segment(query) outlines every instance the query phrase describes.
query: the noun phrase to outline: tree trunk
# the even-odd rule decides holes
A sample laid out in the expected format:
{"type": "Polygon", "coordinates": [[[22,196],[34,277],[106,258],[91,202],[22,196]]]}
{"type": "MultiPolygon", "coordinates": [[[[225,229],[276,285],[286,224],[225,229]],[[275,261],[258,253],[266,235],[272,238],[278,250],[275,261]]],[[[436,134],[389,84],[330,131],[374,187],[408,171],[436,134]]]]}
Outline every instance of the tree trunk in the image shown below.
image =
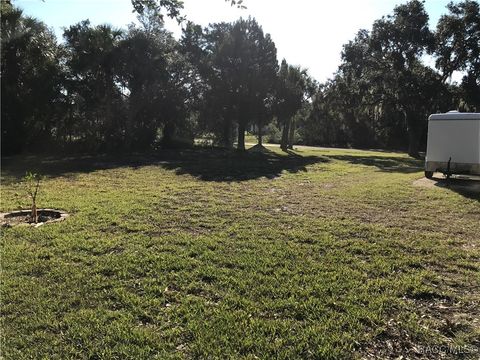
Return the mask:
{"type": "Polygon", "coordinates": [[[36,224],[38,222],[38,218],[37,209],[35,201],[33,201],[31,212],[31,221],[36,224]]]}
{"type": "Polygon", "coordinates": [[[288,138],[290,126],[290,119],[285,119],[283,127],[281,145],[281,149],[286,152],[288,143],[288,138]]]}
{"type": "Polygon", "coordinates": [[[140,90],[137,86],[133,86],[128,100],[129,104],[126,122],[125,125],[125,146],[127,150],[134,150],[135,147],[138,147],[139,138],[138,125],[136,128],[135,124],[138,124],[139,120],[138,117],[139,108],[144,104],[141,102],[142,98],[140,94],[140,90]]]}
{"type": "Polygon", "coordinates": [[[411,157],[418,158],[419,158],[419,145],[420,139],[419,132],[414,128],[409,128],[408,130],[409,144],[408,149],[408,153],[411,157]]]}
{"type": "Polygon", "coordinates": [[[409,143],[408,146],[408,154],[412,157],[419,158],[419,149],[421,132],[421,128],[420,119],[416,118],[414,113],[409,111],[410,112],[406,112],[407,127],[409,143]]]}
{"type": "Polygon", "coordinates": [[[173,139],[175,130],[175,126],[173,122],[168,122],[164,125],[162,143],[163,147],[167,148],[171,148],[173,145],[173,139]]]}
{"type": "Polygon", "coordinates": [[[107,149],[112,150],[114,149],[116,145],[115,133],[117,130],[115,125],[114,127],[114,120],[112,108],[113,107],[112,102],[112,95],[113,77],[110,71],[106,71],[105,76],[105,100],[104,98],[105,104],[105,120],[106,128],[102,131],[106,131],[106,135],[105,137],[106,141],[105,145],[107,149]]]}
{"type": "Polygon", "coordinates": [[[232,137],[231,120],[224,120],[223,128],[223,132],[221,142],[224,147],[230,149],[233,147],[232,141],[232,137]]]}
{"type": "Polygon", "coordinates": [[[245,123],[241,121],[238,125],[238,133],[237,150],[241,150],[241,151],[245,150],[245,123]]]}
{"type": "Polygon", "coordinates": [[[288,148],[289,149],[293,149],[294,136],[295,130],[295,122],[292,118],[289,131],[288,148]]]}
{"type": "Polygon", "coordinates": [[[68,132],[68,135],[66,135],[66,142],[70,143],[71,144],[72,143],[73,135],[73,129],[72,131],[73,123],[73,106],[71,103],[70,97],[69,99],[68,97],[69,109],[69,117],[68,124],[66,127],[66,132],[68,132]]]}
{"type": "Polygon", "coordinates": [[[258,120],[257,120],[257,131],[258,137],[257,135],[258,141],[258,145],[260,145],[261,147],[263,140],[263,134],[262,129],[263,131],[262,121],[258,120]]]}

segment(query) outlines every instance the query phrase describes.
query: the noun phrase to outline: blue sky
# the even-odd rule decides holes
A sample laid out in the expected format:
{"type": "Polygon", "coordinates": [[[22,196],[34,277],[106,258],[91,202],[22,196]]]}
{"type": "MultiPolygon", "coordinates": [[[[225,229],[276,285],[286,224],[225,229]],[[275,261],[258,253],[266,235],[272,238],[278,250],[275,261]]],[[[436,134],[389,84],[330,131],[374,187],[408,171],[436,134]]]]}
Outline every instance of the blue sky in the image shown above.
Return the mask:
{"type": "MultiPolygon", "coordinates": [[[[265,32],[269,32],[277,45],[279,59],[284,57],[291,63],[306,67],[315,78],[322,82],[333,75],[339,64],[342,45],[352,39],[360,28],[370,28],[373,21],[392,12],[395,5],[405,1],[398,0],[243,0],[248,9],[244,10],[233,8],[223,0],[184,0],[184,13],[188,19],[205,26],[212,22],[225,21],[232,21],[240,17],[254,16],[263,27],[265,32]]],[[[25,14],[38,18],[53,28],[60,39],[63,32],[62,28],[88,18],[94,24],[108,23],[117,27],[125,27],[136,20],[129,0],[13,0],[14,4],[23,9],[25,14]]],[[[440,15],[446,12],[446,6],[451,0],[425,0],[425,6],[430,16],[430,26],[434,28],[440,15]]],[[[167,21],[166,26],[178,36],[181,28],[173,21],[167,21]]]]}

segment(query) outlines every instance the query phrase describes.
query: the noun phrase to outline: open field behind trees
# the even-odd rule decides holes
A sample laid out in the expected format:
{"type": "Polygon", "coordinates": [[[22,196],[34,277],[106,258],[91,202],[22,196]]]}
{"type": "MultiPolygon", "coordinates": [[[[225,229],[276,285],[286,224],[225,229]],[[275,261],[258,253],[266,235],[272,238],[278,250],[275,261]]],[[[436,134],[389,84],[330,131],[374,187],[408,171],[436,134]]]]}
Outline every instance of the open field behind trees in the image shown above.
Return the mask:
{"type": "Polygon", "coordinates": [[[194,149],[121,160],[102,156],[77,158],[15,157],[2,161],[2,211],[28,206],[19,180],[28,169],[48,175],[39,194],[39,206],[64,209],[73,215],[64,222],[36,227],[16,227],[2,230],[2,356],[6,359],[41,358],[55,359],[226,358],[358,358],[372,354],[380,358],[399,356],[435,358],[461,356],[447,353],[420,353],[432,345],[464,346],[466,358],[478,358],[480,345],[480,308],[479,245],[480,201],[478,194],[457,192],[446,188],[413,187],[413,181],[422,177],[422,163],[399,153],[301,148],[286,155],[270,147],[270,151],[235,153],[219,150],[194,149]]]}

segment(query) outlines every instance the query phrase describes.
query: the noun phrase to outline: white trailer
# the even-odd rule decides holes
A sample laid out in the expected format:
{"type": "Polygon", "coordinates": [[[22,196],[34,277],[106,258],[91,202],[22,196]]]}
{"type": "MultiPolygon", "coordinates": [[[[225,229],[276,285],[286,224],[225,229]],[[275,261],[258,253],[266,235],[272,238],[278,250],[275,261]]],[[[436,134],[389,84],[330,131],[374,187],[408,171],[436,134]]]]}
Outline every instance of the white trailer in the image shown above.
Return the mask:
{"type": "Polygon", "coordinates": [[[436,171],[442,172],[448,176],[452,174],[465,174],[480,175],[480,113],[462,113],[455,111],[439,114],[431,114],[428,120],[428,128],[427,149],[425,161],[425,176],[430,179],[436,171]]]}

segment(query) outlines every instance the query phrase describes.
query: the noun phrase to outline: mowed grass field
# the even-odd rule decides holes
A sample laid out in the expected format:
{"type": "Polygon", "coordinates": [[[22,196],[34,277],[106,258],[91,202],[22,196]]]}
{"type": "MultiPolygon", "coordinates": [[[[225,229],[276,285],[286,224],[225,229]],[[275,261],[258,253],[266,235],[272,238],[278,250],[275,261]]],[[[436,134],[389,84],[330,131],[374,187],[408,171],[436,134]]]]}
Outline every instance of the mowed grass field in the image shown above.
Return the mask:
{"type": "Polygon", "coordinates": [[[418,187],[412,183],[423,176],[422,162],[400,153],[305,148],[286,154],[270,147],[270,151],[239,154],[210,149],[197,149],[146,156],[57,158],[27,157],[4,159],[2,166],[1,211],[25,208],[29,205],[20,180],[27,170],[47,175],[39,192],[39,206],[66,210],[72,215],[66,221],[38,227],[17,227],[2,229],[1,252],[2,273],[1,294],[2,357],[8,359],[274,359],[423,358],[478,358],[480,354],[480,196],[443,187],[418,187]]]}

